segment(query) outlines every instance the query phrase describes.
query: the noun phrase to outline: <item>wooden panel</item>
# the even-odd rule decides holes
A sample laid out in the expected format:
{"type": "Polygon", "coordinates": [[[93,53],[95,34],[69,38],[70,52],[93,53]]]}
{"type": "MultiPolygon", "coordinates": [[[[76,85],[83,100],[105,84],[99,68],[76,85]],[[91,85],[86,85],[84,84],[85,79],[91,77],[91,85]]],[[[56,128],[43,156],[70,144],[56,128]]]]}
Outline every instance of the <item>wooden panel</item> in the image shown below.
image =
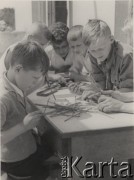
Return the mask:
{"type": "MultiPolygon", "coordinates": [[[[73,157],[77,157],[75,156],[81,157],[82,155],[82,159],[78,165],[78,166],[81,171],[86,167],[84,166],[86,162],[91,162],[95,163],[98,168],[98,162],[110,162],[112,157],[115,159],[113,160],[119,163],[119,165],[115,167],[115,174],[117,174],[118,169],[121,169],[120,162],[127,162],[129,158],[133,158],[134,160],[134,130],[122,130],[124,131],[120,131],[105,133],[103,133],[99,135],[95,134],[87,136],[79,137],[73,137],[72,140],[72,153],[73,157]]],[[[110,180],[111,178],[109,174],[109,167],[105,167],[104,172],[105,178],[102,179],[106,180],[110,180]]],[[[72,179],[79,179],[74,172],[74,177],[76,177],[72,179]]],[[[118,177],[117,180],[123,178],[118,177]]]]}

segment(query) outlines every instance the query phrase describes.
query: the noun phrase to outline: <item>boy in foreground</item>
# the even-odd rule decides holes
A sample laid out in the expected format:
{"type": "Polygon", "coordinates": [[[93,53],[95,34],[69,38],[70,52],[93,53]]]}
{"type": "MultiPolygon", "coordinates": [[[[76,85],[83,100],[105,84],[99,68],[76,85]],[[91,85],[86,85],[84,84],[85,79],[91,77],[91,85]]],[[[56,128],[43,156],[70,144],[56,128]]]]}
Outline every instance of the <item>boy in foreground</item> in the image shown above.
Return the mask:
{"type": "Polygon", "coordinates": [[[25,95],[27,90],[35,84],[47,73],[49,66],[49,61],[47,56],[43,49],[38,44],[34,42],[22,41],[16,45],[12,52],[12,56],[10,60],[9,69],[4,73],[0,83],[1,91],[0,95],[1,113],[1,170],[7,173],[10,177],[15,178],[25,178],[33,180],[42,180],[48,177],[48,170],[44,169],[41,160],[42,160],[38,153],[37,145],[32,131],[33,128],[40,126],[40,123],[44,123],[41,126],[45,128],[46,126],[45,120],[42,113],[36,109],[29,99],[25,95]]]}

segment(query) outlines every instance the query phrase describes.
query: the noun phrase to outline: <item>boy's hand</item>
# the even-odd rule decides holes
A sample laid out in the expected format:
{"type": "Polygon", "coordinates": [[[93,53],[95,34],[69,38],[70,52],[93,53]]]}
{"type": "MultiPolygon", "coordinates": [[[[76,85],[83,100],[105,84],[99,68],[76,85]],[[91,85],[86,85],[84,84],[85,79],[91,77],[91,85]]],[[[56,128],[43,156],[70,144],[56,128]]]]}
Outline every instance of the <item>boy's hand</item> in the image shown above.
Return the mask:
{"type": "Polygon", "coordinates": [[[76,83],[71,82],[68,86],[69,90],[73,93],[80,95],[82,94],[80,88],[78,84],[76,83]]]}
{"type": "Polygon", "coordinates": [[[23,121],[23,125],[26,130],[29,130],[37,126],[41,118],[42,114],[42,112],[40,111],[35,111],[31,113],[30,113],[26,116],[25,117],[23,121]]]}
{"type": "Polygon", "coordinates": [[[99,110],[107,113],[112,112],[121,112],[121,109],[124,103],[118,100],[114,99],[113,98],[102,95],[102,97],[101,95],[98,101],[99,105],[98,106],[99,110]]]}
{"type": "Polygon", "coordinates": [[[82,95],[83,91],[90,89],[89,88],[89,84],[86,82],[72,82],[68,84],[68,87],[70,91],[79,95],[82,95]]]}
{"type": "Polygon", "coordinates": [[[63,83],[64,82],[65,84],[66,81],[64,77],[59,74],[49,74],[49,79],[52,81],[58,81],[59,83],[63,83]]]}
{"type": "Polygon", "coordinates": [[[100,92],[97,92],[89,90],[85,90],[82,95],[82,100],[87,100],[87,101],[89,100],[93,100],[97,102],[97,101],[100,96],[100,92]]]}
{"type": "Polygon", "coordinates": [[[41,116],[41,118],[37,126],[38,131],[40,135],[42,135],[47,131],[48,127],[44,116],[41,116]]]}

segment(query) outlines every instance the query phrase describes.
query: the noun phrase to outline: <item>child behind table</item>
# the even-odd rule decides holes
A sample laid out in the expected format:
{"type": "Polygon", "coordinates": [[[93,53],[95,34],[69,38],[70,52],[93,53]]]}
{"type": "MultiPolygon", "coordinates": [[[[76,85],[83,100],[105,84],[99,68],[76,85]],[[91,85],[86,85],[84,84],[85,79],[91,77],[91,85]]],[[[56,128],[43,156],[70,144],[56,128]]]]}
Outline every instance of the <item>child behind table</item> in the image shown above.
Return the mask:
{"type": "Polygon", "coordinates": [[[102,89],[118,89],[121,91],[132,91],[133,87],[133,59],[132,48],[126,44],[123,44],[115,40],[111,33],[111,31],[108,25],[104,21],[96,19],[92,19],[88,21],[88,22],[85,26],[84,25],[82,37],[83,35],[83,41],[86,46],[87,46],[91,63],[92,70],[92,74],[96,82],[100,85],[102,89]]]}
{"type": "MultiPolygon", "coordinates": [[[[30,27],[26,33],[25,37],[24,38],[24,39],[32,42],[33,41],[35,41],[39,43],[43,48],[44,49],[49,45],[51,38],[51,34],[48,28],[44,23],[38,22],[34,22],[30,27]]],[[[4,71],[9,69],[9,65],[12,54],[12,52],[14,48],[19,42],[16,43],[12,45],[7,49],[3,55],[0,60],[0,64],[2,68],[1,72],[0,73],[0,77],[1,77],[4,71]]],[[[30,88],[28,91],[27,89],[27,94],[29,94],[34,90],[35,90],[43,85],[44,85],[44,79],[41,79],[43,80],[37,83],[39,84],[36,84],[36,87],[33,83],[33,88],[30,88]]],[[[54,75],[54,80],[60,79],[58,78],[60,77],[55,77],[54,75]]],[[[53,77],[50,78],[53,79],[53,77]]]]}
{"type": "MultiPolygon", "coordinates": [[[[115,40],[111,33],[111,31],[108,25],[104,21],[96,19],[92,19],[88,21],[88,23],[83,27],[82,38],[84,43],[87,47],[88,49],[88,53],[90,60],[91,64],[91,68],[92,78],[95,82],[96,83],[96,87],[99,87],[104,90],[115,90],[124,91],[128,92],[133,90],[133,58],[132,47],[126,44],[123,44],[115,40]]],[[[82,96],[83,99],[87,99],[93,98],[96,93],[92,87],[88,90],[84,91],[83,95],[82,96]]]]}
{"type": "MultiPolygon", "coordinates": [[[[121,112],[130,113],[134,113],[134,92],[129,92],[123,93],[119,91],[114,91],[110,90],[108,91],[103,91],[102,94],[103,94],[99,99],[98,101],[99,105],[98,104],[99,110],[100,110],[104,112],[121,112]],[[110,96],[112,97],[109,97],[110,96]]],[[[125,22],[125,25],[123,29],[122,29],[127,36],[128,38],[128,42],[132,47],[133,45],[133,18],[129,17],[125,22]]],[[[133,162],[134,164],[134,159],[133,162]]]]}
{"type": "Polygon", "coordinates": [[[4,73],[0,83],[1,91],[0,95],[1,111],[1,170],[7,173],[11,177],[20,179],[25,178],[36,180],[40,177],[46,178],[48,176],[48,172],[42,165],[41,161],[43,157],[38,154],[36,142],[32,132],[32,129],[39,126],[44,127],[46,126],[45,120],[41,112],[37,110],[31,102],[25,95],[26,89],[32,87],[32,85],[37,83],[39,79],[47,73],[49,66],[49,62],[48,58],[46,54],[41,46],[35,42],[22,41],[16,45],[12,52],[12,55],[10,60],[9,69],[4,73]],[[41,125],[40,123],[44,123],[41,125]]]}
{"type": "Polygon", "coordinates": [[[50,60],[50,66],[51,70],[55,71],[56,73],[60,73],[67,72],[70,67],[72,64],[71,60],[70,62],[70,57],[69,46],[67,40],[67,34],[69,30],[69,28],[64,23],[60,22],[57,22],[53,24],[49,28],[52,35],[51,41],[52,45],[52,46],[47,47],[45,50],[50,60]]]}
{"type": "Polygon", "coordinates": [[[73,51],[75,59],[77,59],[74,63],[70,70],[70,71],[72,75],[72,76],[76,76],[76,79],[80,81],[87,81],[88,77],[83,75],[86,74],[84,75],[88,74],[90,72],[91,64],[90,66],[90,61],[87,55],[87,49],[82,40],[82,34],[83,26],[81,25],[74,25],[76,26],[72,26],[69,31],[67,37],[68,42],[71,50],[73,51]]]}

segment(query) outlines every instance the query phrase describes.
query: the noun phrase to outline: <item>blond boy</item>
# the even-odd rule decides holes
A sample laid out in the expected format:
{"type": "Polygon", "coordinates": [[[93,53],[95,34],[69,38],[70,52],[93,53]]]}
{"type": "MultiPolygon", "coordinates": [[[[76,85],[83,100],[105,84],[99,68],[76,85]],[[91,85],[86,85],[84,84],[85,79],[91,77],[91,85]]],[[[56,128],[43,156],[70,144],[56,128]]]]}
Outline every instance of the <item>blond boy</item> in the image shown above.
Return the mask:
{"type": "Polygon", "coordinates": [[[88,47],[89,55],[91,61],[92,73],[93,76],[96,82],[100,85],[103,90],[108,89],[117,89],[121,91],[132,91],[133,87],[133,59],[132,48],[129,46],[116,41],[112,35],[109,26],[104,21],[96,19],[93,19],[88,21],[88,23],[84,26],[82,35],[84,44],[88,47]]]}

